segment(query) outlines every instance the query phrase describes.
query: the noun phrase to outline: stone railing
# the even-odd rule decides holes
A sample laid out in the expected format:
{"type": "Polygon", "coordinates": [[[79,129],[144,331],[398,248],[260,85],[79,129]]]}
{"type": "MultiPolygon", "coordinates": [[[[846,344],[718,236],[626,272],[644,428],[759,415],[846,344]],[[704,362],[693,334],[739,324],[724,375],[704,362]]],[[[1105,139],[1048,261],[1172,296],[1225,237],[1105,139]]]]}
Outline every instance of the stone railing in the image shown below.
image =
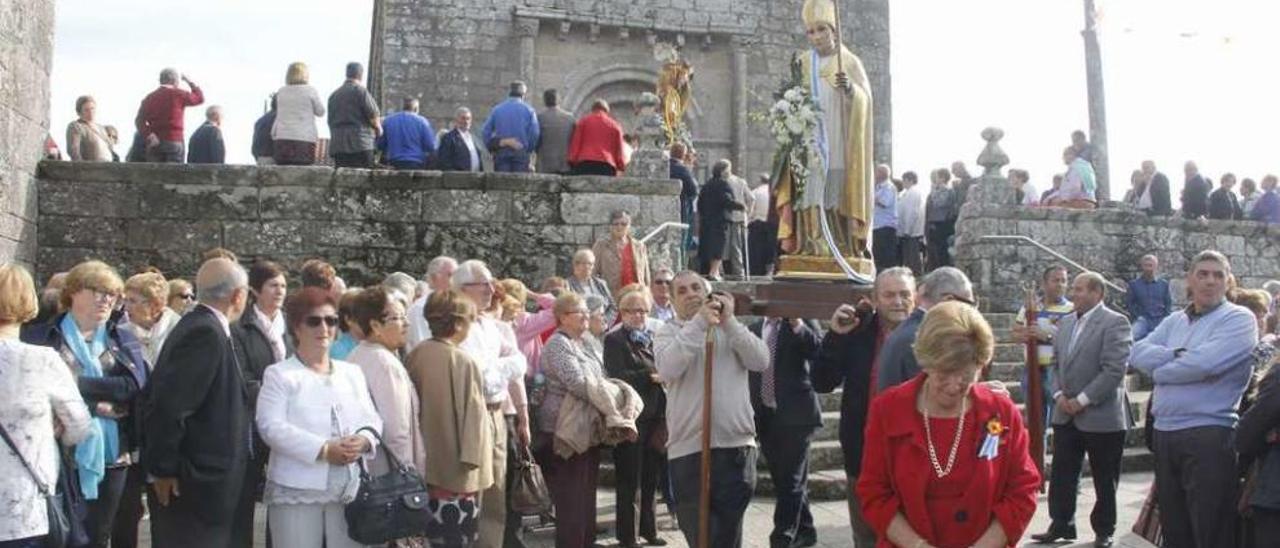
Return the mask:
{"type": "Polygon", "coordinates": [[[1056,261],[1032,246],[1015,242],[982,240],[984,235],[1020,235],[1032,238],[1091,269],[1121,284],[1137,275],[1139,259],[1149,252],[1160,258],[1161,269],[1169,276],[1176,302],[1185,290],[1183,277],[1191,257],[1204,249],[1215,249],[1228,256],[1239,283],[1247,287],[1258,287],[1266,280],[1280,277],[1280,225],[1240,221],[1192,221],[1171,217],[1153,217],[1128,209],[1073,210],[1057,208],[1034,208],[986,203],[971,199],[964,206],[957,228],[954,255],[956,264],[971,277],[988,310],[995,312],[1015,312],[1022,299],[1021,282],[1038,279],[1041,270],[1056,261]]]}
{"type": "MultiPolygon", "coordinates": [[[[489,263],[497,277],[513,276],[535,285],[542,277],[568,273],[572,253],[606,235],[610,210],[630,210],[637,236],[666,221],[679,221],[679,184],[672,180],[415,171],[407,172],[297,167],[208,166],[47,162],[40,165],[38,180],[38,269],[42,279],[87,258],[100,258],[128,273],[153,265],[168,274],[187,276],[196,270],[203,251],[219,245],[240,254],[244,261],[267,256],[294,270],[307,258],[320,257],[332,262],[351,284],[367,284],[394,270],[421,276],[430,258],[444,253],[462,259],[479,258],[489,263]]],[[[676,235],[650,242],[651,266],[671,265],[676,235]]]]}

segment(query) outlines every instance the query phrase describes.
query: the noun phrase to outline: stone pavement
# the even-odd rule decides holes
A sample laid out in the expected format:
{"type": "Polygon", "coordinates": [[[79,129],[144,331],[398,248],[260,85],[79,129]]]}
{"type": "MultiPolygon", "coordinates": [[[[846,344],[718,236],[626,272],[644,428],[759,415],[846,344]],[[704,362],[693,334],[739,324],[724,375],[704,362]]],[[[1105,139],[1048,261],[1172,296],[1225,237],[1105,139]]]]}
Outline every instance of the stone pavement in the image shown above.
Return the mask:
{"type": "MultiPolygon", "coordinates": [[[[1150,473],[1128,473],[1123,476],[1119,490],[1119,531],[1117,546],[1123,548],[1150,548],[1154,545],[1128,532],[1140,511],[1154,476],[1150,473]]],[[[811,506],[818,532],[819,548],[847,547],[852,545],[846,502],[842,501],[823,501],[811,506]]],[[[768,537],[772,527],[773,500],[768,497],[756,497],[749,508],[745,519],[744,548],[768,548],[768,537]]],[[[1083,479],[1077,510],[1078,543],[1069,546],[1061,544],[1054,546],[1072,548],[1092,546],[1093,534],[1087,519],[1094,500],[1090,478],[1083,479]]],[[[610,531],[600,538],[602,545],[617,546],[613,536],[615,495],[611,488],[598,491],[597,505],[599,509],[598,523],[610,531]]],[[[675,527],[673,519],[659,504],[659,534],[668,541],[671,548],[687,548],[684,538],[675,527]]],[[[554,548],[553,530],[549,527],[534,526],[525,537],[529,548],[554,548]]],[[[1048,527],[1047,498],[1041,495],[1036,513],[1026,535],[1044,531],[1048,527]]],[[[260,505],[258,515],[258,535],[255,546],[265,546],[262,531],[265,513],[260,505]]],[[[140,537],[140,546],[150,546],[148,522],[144,521],[140,537]]],[[[1024,541],[1021,546],[1037,547],[1041,545],[1024,541]]]]}

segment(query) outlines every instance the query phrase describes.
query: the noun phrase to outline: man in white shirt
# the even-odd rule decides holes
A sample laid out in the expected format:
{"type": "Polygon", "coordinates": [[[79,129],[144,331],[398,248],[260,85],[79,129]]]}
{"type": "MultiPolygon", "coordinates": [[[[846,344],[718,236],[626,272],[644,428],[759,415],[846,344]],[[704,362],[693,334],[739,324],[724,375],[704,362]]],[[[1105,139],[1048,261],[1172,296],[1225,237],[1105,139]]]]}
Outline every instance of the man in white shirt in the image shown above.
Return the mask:
{"type": "Polygon", "coordinates": [[[769,220],[771,202],[770,175],[766,173],[761,173],[758,178],[756,186],[751,192],[754,200],[748,210],[748,250],[751,275],[767,275],[771,273],[776,256],[777,225],[769,220]]]}
{"type": "Polygon", "coordinates": [[[528,359],[518,350],[514,337],[505,336],[499,321],[485,314],[493,298],[495,281],[487,266],[479,260],[468,260],[458,265],[452,277],[452,287],[470,297],[480,312],[466,339],[458,347],[475,359],[481,370],[486,402],[491,411],[502,413],[495,418],[493,485],[481,493],[481,510],[477,548],[497,548],[518,543],[519,522],[508,523],[509,493],[510,483],[507,473],[516,450],[528,447],[530,438],[526,395],[523,381],[528,359]],[[515,435],[520,447],[508,446],[511,435],[515,435]]]}
{"type": "Polygon", "coordinates": [[[898,234],[902,266],[909,268],[917,278],[923,275],[924,263],[923,259],[925,228],[925,217],[926,195],[924,191],[918,184],[918,175],[914,172],[908,171],[902,174],[903,189],[897,199],[898,234]]]}
{"type": "Polygon", "coordinates": [[[418,344],[431,338],[431,332],[424,314],[426,302],[433,292],[450,288],[452,277],[458,265],[455,259],[447,256],[438,256],[430,261],[424,278],[429,288],[427,292],[413,302],[406,310],[408,323],[406,351],[411,351],[418,344]]]}

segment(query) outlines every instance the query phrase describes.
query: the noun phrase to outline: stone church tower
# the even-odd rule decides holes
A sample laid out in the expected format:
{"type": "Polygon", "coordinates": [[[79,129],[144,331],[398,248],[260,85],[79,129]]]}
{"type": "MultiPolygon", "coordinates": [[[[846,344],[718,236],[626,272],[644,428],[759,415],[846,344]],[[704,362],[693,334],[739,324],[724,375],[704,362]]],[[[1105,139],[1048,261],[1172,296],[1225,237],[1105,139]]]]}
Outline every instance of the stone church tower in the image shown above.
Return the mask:
{"type": "MultiPolygon", "coordinates": [[[[695,66],[694,103],[685,117],[705,171],[717,158],[732,158],[739,173],[750,174],[769,169],[774,145],[763,124],[751,122],[748,114],[768,110],[774,92],[787,75],[791,52],[807,47],[800,15],[803,0],[375,0],[369,84],[384,110],[396,110],[403,96],[419,97],[424,113],[438,129],[447,127],[457,106],[471,107],[479,126],[492,106],[504,98],[510,80],[520,79],[530,83],[530,102],[540,111],[542,91],[553,87],[561,92],[561,106],[579,115],[586,112],[593,98],[606,98],[626,128],[632,108],[639,93],[654,90],[661,64],[653,55],[656,42],[681,45],[681,56],[695,66]]],[[[843,34],[850,49],[862,58],[871,80],[875,102],[875,156],[880,163],[891,160],[891,104],[889,0],[842,0],[843,34]]]]}

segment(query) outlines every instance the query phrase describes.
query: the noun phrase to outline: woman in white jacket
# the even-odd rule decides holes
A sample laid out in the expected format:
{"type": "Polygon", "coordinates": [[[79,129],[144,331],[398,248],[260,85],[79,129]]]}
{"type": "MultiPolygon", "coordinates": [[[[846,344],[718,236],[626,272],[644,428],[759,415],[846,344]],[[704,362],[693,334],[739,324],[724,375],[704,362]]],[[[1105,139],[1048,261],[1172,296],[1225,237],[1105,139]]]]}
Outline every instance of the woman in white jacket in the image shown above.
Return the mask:
{"type": "Polygon", "coordinates": [[[344,504],[353,499],[359,486],[357,459],[372,455],[377,438],[359,430],[366,427],[381,432],[381,421],[374,407],[363,375],[355,364],[329,359],[329,347],[337,333],[336,303],[329,292],[315,288],[307,288],[289,297],[284,313],[297,343],[297,355],[267,367],[258,401],[256,420],[262,438],[271,449],[264,500],[268,506],[269,524],[275,545],[297,548],[340,548],[361,546],[347,536],[347,524],[343,514],[344,504]]]}
{"type": "Polygon", "coordinates": [[[288,67],[285,86],[279,89],[276,94],[276,117],[270,133],[274,142],[274,159],[278,165],[313,165],[316,161],[316,150],[318,138],[316,119],[325,115],[326,110],[316,89],[309,85],[309,70],[306,64],[296,61],[288,67]]]}

